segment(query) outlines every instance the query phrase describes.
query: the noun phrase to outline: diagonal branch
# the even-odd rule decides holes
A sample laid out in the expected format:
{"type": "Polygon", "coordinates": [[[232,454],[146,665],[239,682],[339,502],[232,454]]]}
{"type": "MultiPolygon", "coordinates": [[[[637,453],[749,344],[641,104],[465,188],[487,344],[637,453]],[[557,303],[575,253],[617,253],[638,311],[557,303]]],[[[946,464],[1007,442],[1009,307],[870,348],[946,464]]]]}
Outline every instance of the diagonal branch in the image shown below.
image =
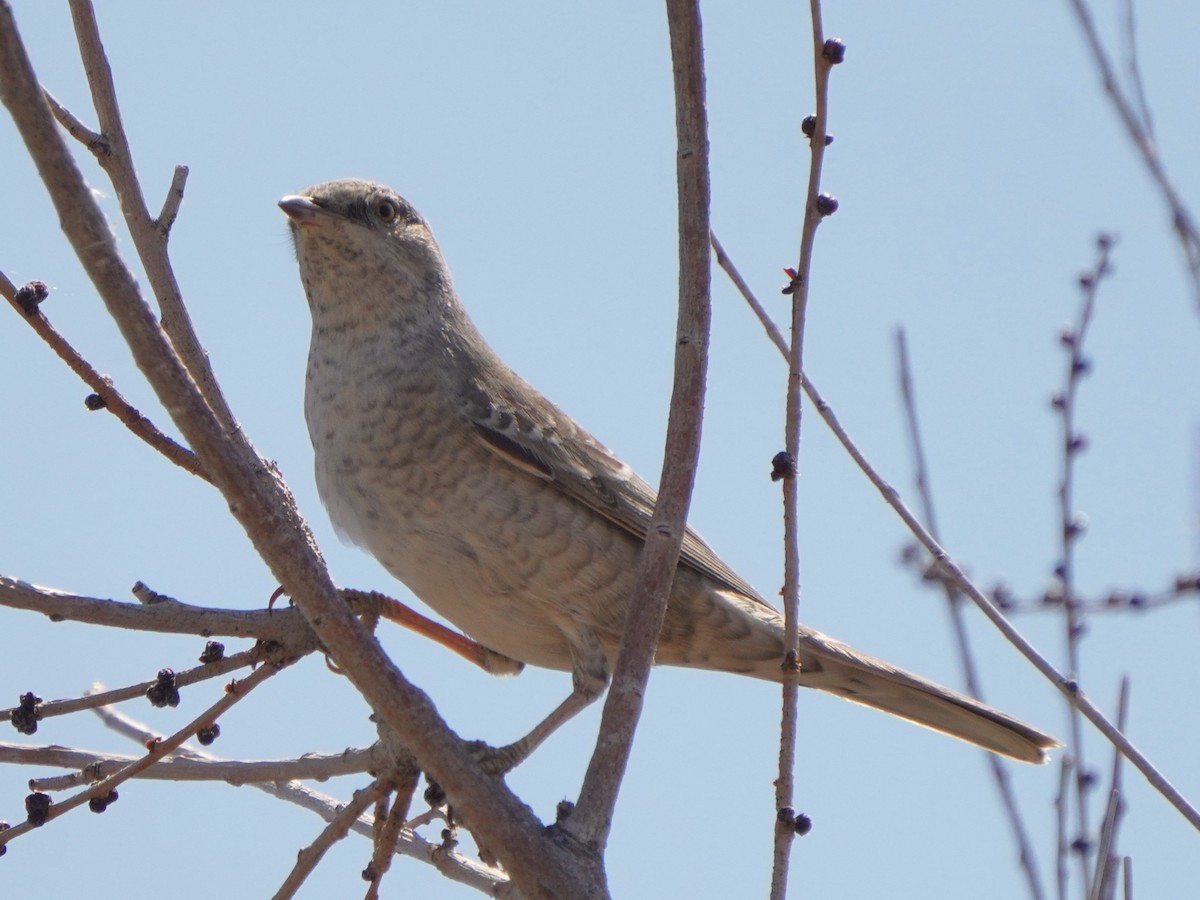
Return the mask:
{"type": "MultiPolygon", "coordinates": [[[[18,299],[19,292],[4,275],[0,272],[0,292],[22,316],[35,332],[98,397],[103,408],[107,409],[133,433],[173,463],[194,475],[212,483],[193,453],[162,432],[115,388],[109,379],[99,373],[54,327],[39,307],[30,311],[22,306],[18,299]]],[[[43,294],[46,288],[41,282],[32,282],[19,290],[43,294]]]]}

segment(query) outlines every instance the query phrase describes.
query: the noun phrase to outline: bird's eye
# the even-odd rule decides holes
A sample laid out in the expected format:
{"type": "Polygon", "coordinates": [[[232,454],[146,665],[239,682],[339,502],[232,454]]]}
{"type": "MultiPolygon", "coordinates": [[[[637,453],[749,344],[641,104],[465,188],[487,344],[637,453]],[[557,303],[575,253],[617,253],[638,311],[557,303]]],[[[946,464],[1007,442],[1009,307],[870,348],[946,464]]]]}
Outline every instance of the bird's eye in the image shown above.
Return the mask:
{"type": "Polygon", "coordinates": [[[385,224],[389,224],[395,221],[400,213],[396,203],[387,199],[379,199],[375,205],[375,213],[379,220],[385,224]]]}

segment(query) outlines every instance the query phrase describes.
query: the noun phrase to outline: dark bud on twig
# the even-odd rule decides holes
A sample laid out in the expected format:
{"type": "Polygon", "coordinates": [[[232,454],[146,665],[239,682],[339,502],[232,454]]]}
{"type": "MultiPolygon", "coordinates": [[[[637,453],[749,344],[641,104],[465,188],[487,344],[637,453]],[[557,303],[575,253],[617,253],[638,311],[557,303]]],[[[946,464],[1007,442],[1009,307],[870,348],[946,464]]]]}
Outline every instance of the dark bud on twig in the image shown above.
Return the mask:
{"type": "Polygon", "coordinates": [[[99,394],[91,393],[85,397],[84,404],[86,409],[90,411],[98,411],[104,409],[107,405],[105,401],[99,394]]]}
{"type": "Polygon", "coordinates": [[[1091,851],[1092,845],[1090,840],[1080,837],[1071,842],[1070,849],[1075,853],[1081,855],[1086,855],[1091,851]]]}
{"type": "Polygon", "coordinates": [[[43,699],[30,692],[26,692],[19,697],[19,704],[13,711],[11,715],[11,723],[20,734],[31,735],[37,732],[39,715],[37,708],[43,699]]]}
{"type": "Polygon", "coordinates": [[[772,462],[771,481],[778,481],[795,477],[796,473],[796,467],[794,458],[787,451],[781,451],[772,458],[772,462]]]}
{"type": "Polygon", "coordinates": [[[42,281],[31,281],[17,290],[15,297],[16,302],[27,316],[32,316],[38,311],[38,307],[48,296],[48,286],[42,281]]]}
{"type": "Polygon", "coordinates": [[[1051,396],[1051,404],[1053,408],[1060,410],[1065,408],[1066,402],[1065,395],[1060,392],[1057,392],[1051,396]]]}
{"type": "Polygon", "coordinates": [[[842,63],[845,57],[846,47],[843,41],[838,38],[829,38],[824,43],[822,50],[822,57],[827,61],[834,65],[842,63]]]}
{"type": "MultiPolygon", "coordinates": [[[[0,833],[7,830],[12,827],[8,822],[0,821],[0,833]]],[[[7,851],[7,845],[0,845],[0,856],[3,856],[7,851]]]]}
{"type": "Polygon", "coordinates": [[[225,652],[225,647],[223,643],[218,641],[208,641],[197,660],[205,665],[219,661],[224,658],[225,652]]]}
{"type": "Polygon", "coordinates": [[[1074,361],[1072,369],[1074,375],[1083,375],[1090,371],[1091,365],[1090,360],[1085,357],[1079,357],[1074,361]]]}
{"type": "Polygon", "coordinates": [[[1114,235],[1103,232],[1097,236],[1096,243],[1098,249],[1102,251],[1107,251],[1111,249],[1115,243],[1116,239],[1114,235]]]}
{"type": "Polygon", "coordinates": [[[1068,449],[1072,454],[1076,454],[1085,450],[1088,445],[1088,440],[1086,436],[1081,434],[1077,434],[1069,440],[1068,449]]]}
{"type": "Polygon", "coordinates": [[[1095,281],[1093,273],[1086,272],[1079,275],[1078,280],[1078,285],[1082,290],[1087,291],[1094,287],[1095,281]]]}
{"type": "Polygon", "coordinates": [[[816,208],[818,213],[823,217],[827,217],[837,211],[839,204],[834,196],[823,193],[818,195],[816,202],[816,208]]]}
{"type": "Polygon", "coordinates": [[[569,818],[575,809],[575,804],[571,801],[564,799],[557,804],[556,809],[556,823],[560,824],[569,818]]]}
{"type": "Polygon", "coordinates": [[[1146,607],[1148,603],[1147,597],[1143,594],[1135,592],[1128,596],[1128,604],[1131,608],[1138,609],[1146,607]]]}
{"type": "Polygon", "coordinates": [[[200,744],[204,746],[211,746],[220,735],[220,727],[218,723],[214,723],[210,726],[201,728],[196,732],[196,737],[200,744]]]}
{"type": "Polygon", "coordinates": [[[1179,593],[1200,590],[1200,573],[1191,573],[1186,575],[1182,574],[1177,576],[1174,585],[1174,590],[1179,593]]]}
{"type": "Polygon", "coordinates": [[[1077,336],[1074,330],[1070,328],[1064,328],[1059,335],[1059,341],[1063,346],[1070,347],[1074,347],[1077,340],[1077,336]]]}
{"type": "Polygon", "coordinates": [[[375,867],[374,861],[372,859],[360,874],[363,881],[371,883],[375,882],[378,878],[378,874],[375,867]]]}
{"type": "Polygon", "coordinates": [[[1002,610],[1008,610],[1013,608],[1014,604],[1011,588],[1007,585],[1003,583],[998,583],[993,589],[991,593],[991,597],[995,605],[1002,610]]]}
{"type": "Polygon", "coordinates": [[[1080,772],[1077,777],[1078,785],[1080,789],[1086,790],[1095,786],[1098,780],[1096,772],[1092,770],[1085,770],[1080,772]]]}
{"type": "MultiPolygon", "coordinates": [[[[808,115],[801,121],[801,130],[804,135],[810,139],[815,135],[817,118],[813,115],[808,115]]],[[[824,138],[824,143],[826,147],[834,141],[833,136],[827,134],[824,138]]]]}
{"type": "Polygon", "coordinates": [[[424,800],[430,807],[435,809],[441,807],[446,801],[446,795],[443,789],[426,775],[427,786],[424,795],[424,800]]]}
{"type": "Polygon", "coordinates": [[[178,707],[180,700],[180,695],[175,682],[175,672],[169,668],[165,668],[159,671],[156,683],[146,690],[146,695],[153,706],[161,708],[165,706],[178,707]]]}
{"type": "Polygon", "coordinates": [[[35,792],[26,796],[25,801],[27,820],[33,827],[40,827],[48,821],[52,803],[49,795],[41,792],[35,792]]]}
{"type": "Polygon", "coordinates": [[[1064,535],[1066,539],[1071,540],[1080,537],[1086,530],[1087,523],[1085,515],[1075,515],[1066,525],[1064,529],[1064,535]]]}
{"type": "Polygon", "coordinates": [[[107,796],[103,797],[98,796],[92,797],[89,801],[89,808],[91,812],[99,814],[104,812],[110,804],[114,803],[119,797],[118,792],[112,789],[107,796]]]}
{"type": "Polygon", "coordinates": [[[795,815],[794,827],[795,833],[799,836],[804,836],[810,832],[812,828],[812,821],[810,817],[803,813],[799,813],[795,815]]]}

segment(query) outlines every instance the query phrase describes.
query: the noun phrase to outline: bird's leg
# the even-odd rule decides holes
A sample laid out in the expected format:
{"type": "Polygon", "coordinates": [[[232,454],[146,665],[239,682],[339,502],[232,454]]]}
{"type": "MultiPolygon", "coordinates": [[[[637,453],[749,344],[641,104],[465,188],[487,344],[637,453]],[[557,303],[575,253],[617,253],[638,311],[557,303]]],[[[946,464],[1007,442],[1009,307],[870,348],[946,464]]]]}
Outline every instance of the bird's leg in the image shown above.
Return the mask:
{"type": "Polygon", "coordinates": [[[567,634],[572,653],[572,672],[573,690],[567,698],[523,737],[505,746],[492,749],[485,753],[482,760],[483,767],[492,774],[505,774],[526,760],[551,734],[598,698],[608,684],[609,670],[607,655],[594,632],[585,627],[567,634]]]}

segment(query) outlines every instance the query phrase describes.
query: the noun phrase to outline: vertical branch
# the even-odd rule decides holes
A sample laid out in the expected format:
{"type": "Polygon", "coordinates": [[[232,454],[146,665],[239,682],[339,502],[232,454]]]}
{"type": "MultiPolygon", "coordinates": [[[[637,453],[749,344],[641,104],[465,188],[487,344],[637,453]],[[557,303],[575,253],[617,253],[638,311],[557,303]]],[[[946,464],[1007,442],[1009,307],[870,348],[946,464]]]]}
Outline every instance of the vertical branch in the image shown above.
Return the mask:
{"type": "Polygon", "coordinates": [[[708,141],[701,23],[698,0],[666,0],[673,70],[676,109],[679,240],[679,305],[674,380],[658,498],[639,563],[637,584],[626,618],[624,634],[603,713],[598,739],[574,813],[564,826],[578,838],[602,850],[609,833],[613,809],[626,766],[686,526],[686,519],[699,452],[711,314],[709,240],[709,192],[708,141]]]}
{"type": "MultiPolygon", "coordinates": [[[[800,588],[798,489],[797,467],[801,421],[804,337],[813,247],[817,227],[822,219],[836,209],[836,200],[820,193],[820,180],[827,137],[828,105],[828,80],[832,66],[842,61],[845,46],[837,39],[824,39],[820,1],[810,0],[814,66],[815,115],[804,120],[804,132],[810,137],[810,164],[798,263],[787,291],[792,297],[792,310],[785,423],[785,458],[776,460],[776,472],[782,474],[784,511],[784,580],[783,599],[787,655],[783,663],[785,670],[796,667],[798,636],[798,611],[800,588]]],[[[791,844],[798,831],[807,831],[809,820],[794,813],[794,774],[797,721],[797,683],[789,678],[783,684],[779,757],[775,796],[777,815],[773,853],[771,898],[779,900],[785,897],[791,844]]]]}
{"type": "MultiPolygon", "coordinates": [[[[1079,679],[1081,639],[1086,628],[1075,589],[1074,562],[1076,546],[1084,531],[1083,519],[1074,512],[1073,492],[1075,461],[1086,446],[1086,438],[1076,430],[1077,397],[1080,383],[1091,367],[1082,347],[1093,315],[1100,282],[1109,271],[1109,256],[1113,241],[1108,235],[1100,235],[1096,242],[1098,258],[1092,269],[1079,277],[1079,284],[1083,297],[1075,327],[1062,331],[1060,342],[1068,354],[1064,390],[1053,397],[1052,404],[1059,414],[1061,428],[1062,471],[1057,493],[1059,501],[1061,556],[1055,567],[1055,575],[1059,582],[1065,627],[1066,675],[1073,680],[1079,679]]],[[[1088,861],[1090,847],[1087,797],[1092,778],[1084,762],[1082,738],[1083,730],[1082,716],[1076,707],[1071,707],[1069,722],[1073,779],[1068,783],[1074,797],[1076,837],[1068,845],[1078,855],[1084,893],[1090,893],[1091,868],[1088,861]]]]}

